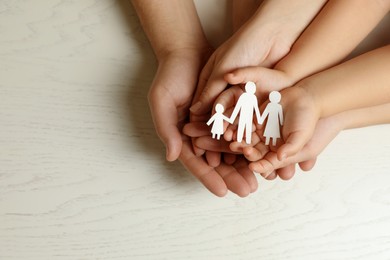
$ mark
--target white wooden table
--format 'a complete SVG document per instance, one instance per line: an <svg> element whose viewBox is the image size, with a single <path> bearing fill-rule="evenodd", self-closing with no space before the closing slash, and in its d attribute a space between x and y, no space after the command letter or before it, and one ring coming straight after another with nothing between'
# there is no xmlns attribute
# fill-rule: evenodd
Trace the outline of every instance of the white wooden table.
<svg viewBox="0 0 390 260"><path fill-rule="evenodd" d="M225 259L390 259L390 125L379 126L343 132L322 154L314 170L309 173L299 173L289 182L278 180L270 182L259 179L260 185L259 191L244 199L230 194L224 198L214 197L178 163L165 163L163 146L155 134L148 108L146 94L156 68L154 57L131 6L126 0L84 1L43 0L39 1L0 1L0 259Z"/></svg>

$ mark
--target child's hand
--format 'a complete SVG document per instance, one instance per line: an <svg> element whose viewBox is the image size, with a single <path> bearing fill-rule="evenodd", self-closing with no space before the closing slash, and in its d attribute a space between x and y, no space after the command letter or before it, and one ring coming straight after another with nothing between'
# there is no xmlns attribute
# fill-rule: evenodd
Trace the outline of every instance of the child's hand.
<svg viewBox="0 0 390 260"><path fill-rule="evenodd" d="M317 123L320 118L320 109L310 94L303 88L298 85L286 89L281 92L282 96L281 104L283 108L285 121L282 130L282 135L284 142L277 150L277 156L279 160L283 160L298 153L312 137Z"/></svg>
<svg viewBox="0 0 390 260"><path fill-rule="evenodd" d="M281 161L279 160L276 152L262 153L262 159L255 161L256 157L256 153L260 153L262 151L257 151L258 148L252 150L244 151L246 158L252 159L250 165L249 164L250 169L261 174L265 178L269 179L274 177L277 175L286 180L294 176L295 169L294 165L298 163L301 169L305 171L311 170L315 163L317 157L325 148L337 135L342 129L342 125L337 115L331 117L320 119L317 123L313 135L307 144L306 143L302 149L294 155Z"/></svg>

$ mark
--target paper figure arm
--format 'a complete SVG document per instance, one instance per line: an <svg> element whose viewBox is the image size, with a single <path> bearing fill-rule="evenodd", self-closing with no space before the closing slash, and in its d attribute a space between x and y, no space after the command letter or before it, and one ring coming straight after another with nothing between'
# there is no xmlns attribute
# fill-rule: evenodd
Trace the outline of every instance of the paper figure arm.
<svg viewBox="0 0 390 260"><path fill-rule="evenodd" d="M260 124L261 116L258 106L258 105L257 101L254 107L255 112L256 116L256 117L258 124Z"/></svg>
<svg viewBox="0 0 390 260"><path fill-rule="evenodd" d="M262 114L258 123L259 123L261 126L269 113L269 107L267 104L267 106L263 112L263 114Z"/></svg>
<svg viewBox="0 0 390 260"><path fill-rule="evenodd" d="M223 120L224 120L230 123L234 123L230 121L230 118L229 118L224 115L223 116Z"/></svg>
<svg viewBox="0 0 390 260"><path fill-rule="evenodd" d="M209 126L215 119L215 118L217 114L215 113L208 121L206 124Z"/></svg>
<svg viewBox="0 0 390 260"><path fill-rule="evenodd" d="M240 110L242 105L241 102L242 104L242 100L243 99L239 98L237 103L233 111L231 116L230 117L229 122L232 124L236 118Z"/></svg>

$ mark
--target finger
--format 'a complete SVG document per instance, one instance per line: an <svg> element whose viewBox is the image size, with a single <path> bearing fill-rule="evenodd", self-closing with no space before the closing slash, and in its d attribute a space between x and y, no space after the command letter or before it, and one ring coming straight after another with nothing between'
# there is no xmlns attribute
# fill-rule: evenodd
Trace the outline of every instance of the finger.
<svg viewBox="0 0 390 260"><path fill-rule="evenodd" d="M191 112L197 115L207 113L205 112L209 111L212 106L212 105L218 96L227 86L227 82L221 77L210 77L205 87L199 97L199 99L190 109Z"/></svg>
<svg viewBox="0 0 390 260"><path fill-rule="evenodd" d="M229 109L231 113L233 111L233 109L230 109L231 108L234 108L237 102L237 101L244 91L240 87L236 86L234 86L224 91L219 95L215 101L216 104L221 104L225 108L226 112L229 112Z"/></svg>
<svg viewBox="0 0 390 260"><path fill-rule="evenodd" d="M183 144L181 153L179 158L185 168L197 178L198 178L203 185L211 192L217 196L221 197L225 196L228 190L224 180L217 171L213 167L209 166L203 157L197 157L194 153L192 149L191 143L188 141L184 141Z"/></svg>
<svg viewBox="0 0 390 260"><path fill-rule="evenodd" d="M224 161L226 164L231 165L235 163L237 158L237 155L229 153L223 153L223 157Z"/></svg>
<svg viewBox="0 0 390 260"><path fill-rule="evenodd" d="M251 137L251 144L247 144L246 142L239 142L235 141L231 143L230 142L230 147L232 151L238 151L242 152L244 148L249 147L253 147L253 146L258 144L261 140L259 136L258 136L256 132L252 132ZM236 133L233 133L233 139L236 139Z"/></svg>
<svg viewBox="0 0 390 260"><path fill-rule="evenodd" d="M190 114L190 122L197 122L203 124L207 126L207 124L206 123L210 116L210 114L195 115L191 113ZM192 139L193 149L194 151L197 156L200 156L204 154L205 152L206 151L200 148L195 145L195 141L193 140Z"/></svg>
<svg viewBox="0 0 390 260"><path fill-rule="evenodd" d="M233 140L235 131L236 131L237 127L235 124L231 124L233 125L229 125L226 130L224 134L224 139L229 142Z"/></svg>
<svg viewBox="0 0 390 260"><path fill-rule="evenodd" d="M299 163L299 167L304 171L309 171L315 166L317 158L313 158L315 159L312 159L305 161Z"/></svg>
<svg viewBox="0 0 390 260"><path fill-rule="evenodd" d="M177 108L173 102L168 102L159 96L156 91L151 91L149 95L148 94L149 104L154 124L158 135L166 147L166 158L168 161L172 161L176 160L179 156L182 148L182 140L181 135L177 126L178 125Z"/></svg>
<svg viewBox="0 0 390 260"><path fill-rule="evenodd" d="M224 78L227 83L234 85L241 84L245 84L246 82L251 81L257 83L260 79L261 73L263 72L263 68L258 66L250 66L252 67L239 68L231 72L224 75Z"/></svg>
<svg viewBox="0 0 390 260"><path fill-rule="evenodd" d="M249 168L253 171L258 173L264 177L268 176L270 173L274 171L274 167L273 166L268 160L263 159L255 162L251 162L249 165Z"/></svg>
<svg viewBox="0 0 390 260"><path fill-rule="evenodd" d="M269 151L269 147L263 144L264 143L260 143L253 147L247 147L243 149L243 153L247 160L252 162L257 161L263 158Z"/></svg>
<svg viewBox="0 0 390 260"><path fill-rule="evenodd" d="M206 151L205 153L207 162L210 166L215 168L216 167L220 165L221 159L221 154L220 152Z"/></svg>
<svg viewBox="0 0 390 260"><path fill-rule="evenodd" d="M198 101L200 96L204 89L211 75L215 62L215 54L213 53L208 60L204 66L199 76L198 82L194 96L193 103L194 104Z"/></svg>
<svg viewBox="0 0 390 260"><path fill-rule="evenodd" d="M265 179L269 180L273 180L277 178L277 175L275 171L271 171L273 172L267 174L267 175L264 176Z"/></svg>
<svg viewBox="0 0 390 260"><path fill-rule="evenodd" d="M280 146L280 147L277 151L277 155L279 160L283 160L287 158L288 157L295 155L297 153L302 150L302 149L309 140L310 139L310 135L309 135L303 131L295 131L297 132L290 133L290 134L284 144Z"/></svg>
<svg viewBox="0 0 390 260"><path fill-rule="evenodd" d="M228 127L223 136L225 141L231 142L233 139L234 130L233 129Z"/></svg>
<svg viewBox="0 0 390 260"><path fill-rule="evenodd" d="M251 189L249 185L246 181L238 172L233 166L232 166L227 165L223 163L214 169L220 174L227 186L229 190L241 197L245 197L249 195L251 191Z"/></svg>
<svg viewBox="0 0 390 260"><path fill-rule="evenodd" d="M276 170L276 174L283 180L288 180L292 178L294 176L295 172L295 164L291 164L289 165L284 167Z"/></svg>
<svg viewBox="0 0 390 260"><path fill-rule="evenodd" d="M196 146L199 147L204 150L212 151L217 152L232 153L232 152L229 147L229 143L224 140L220 139L222 140L213 139L209 136L204 136L202 137L197 138L194 140Z"/></svg>
<svg viewBox="0 0 390 260"><path fill-rule="evenodd" d="M257 88L257 92L261 93L268 92L272 90L280 90L284 88L293 85L283 72L273 69L266 68L264 67L255 66L251 67L240 68L235 70L225 75L224 78L226 82L232 85L243 84L249 81L255 82Z"/></svg>
<svg viewBox="0 0 390 260"><path fill-rule="evenodd" d="M204 155L206 151L206 150L200 148L195 144L196 142L196 138L191 138L192 140L192 147L195 154L195 155L199 157L200 156Z"/></svg>
<svg viewBox="0 0 390 260"><path fill-rule="evenodd" d="M183 133L188 136L191 137L196 137L209 136L210 134L210 127L208 126L203 122L189 122L191 123L187 123L183 128Z"/></svg>
<svg viewBox="0 0 390 260"><path fill-rule="evenodd" d="M248 164L246 160L242 158L241 159L240 157L234 165L234 166L237 170L243 177L249 185L252 194L254 192L258 189L258 182L256 177L253 172L249 169Z"/></svg>

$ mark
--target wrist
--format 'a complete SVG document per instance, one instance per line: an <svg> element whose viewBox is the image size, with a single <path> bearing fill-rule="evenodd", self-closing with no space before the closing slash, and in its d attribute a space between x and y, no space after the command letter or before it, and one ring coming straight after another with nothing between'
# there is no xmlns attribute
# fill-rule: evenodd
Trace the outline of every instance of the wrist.
<svg viewBox="0 0 390 260"><path fill-rule="evenodd" d="M315 82L311 82L310 78L306 78L298 83L297 84L298 87L302 89L303 94L302 95L308 100L312 103L313 112L315 113L318 119L323 118L324 116L324 107L323 98L321 94L322 93L319 93L315 87Z"/></svg>
<svg viewBox="0 0 390 260"><path fill-rule="evenodd" d="M312 20L321 9L326 2L326 0L304 0L290 1L286 2L285 0L265 0L255 13L251 19L254 25L260 27L268 28L271 33L278 41L282 41L287 43L291 46Z"/></svg>
<svg viewBox="0 0 390 260"><path fill-rule="evenodd" d="M213 50L210 45L206 44L203 45L195 46L194 45L190 46L178 45L166 46L162 48L156 48L155 51L156 58L159 63L163 62L163 61L168 59L171 57L175 57L179 56L191 59L198 59L203 61L204 57L208 57L212 52Z"/></svg>
<svg viewBox="0 0 390 260"><path fill-rule="evenodd" d="M282 91L283 96L281 102L282 106L287 108L290 107L295 107L299 111L310 111L314 118L318 120L322 117L322 109L321 102L317 98L315 94L313 93L308 85L309 83L301 81L297 84Z"/></svg>

